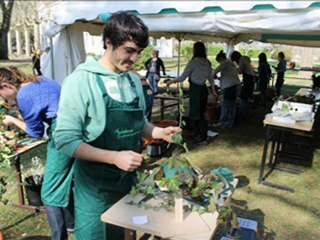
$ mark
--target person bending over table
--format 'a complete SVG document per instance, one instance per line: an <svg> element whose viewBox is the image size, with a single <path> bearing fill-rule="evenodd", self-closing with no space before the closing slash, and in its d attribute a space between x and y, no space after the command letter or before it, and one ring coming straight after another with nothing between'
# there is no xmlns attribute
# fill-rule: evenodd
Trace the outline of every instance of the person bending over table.
<svg viewBox="0 0 320 240"><path fill-rule="evenodd" d="M52 240L63 240L68 239L67 228L71 231L74 227L73 212L72 182L73 172L72 167L73 159L57 151L55 147L55 143L52 137L52 133L56 125L56 119L60 96L61 86L56 82L43 76L29 76L13 67L10 68L0 68L0 96L5 99L16 102L20 110L23 120L7 115L2 122L8 126L15 125L34 138L42 138L45 130L44 122L49 125L48 134L49 139L47 147L47 155L44 178L42 186L42 200L47 211L47 215L52 233Z"/></svg>
<svg viewBox="0 0 320 240"><path fill-rule="evenodd" d="M180 82L184 81L187 77L189 78L190 88L189 93L190 101L190 105L189 116L191 124L191 128L193 133L193 137L195 138L199 135L200 138L196 140L196 143L201 144L207 144L207 123L205 119L205 113L207 105L208 95L208 91L206 85L206 81L208 80L211 86L212 91L215 100L217 95L215 90L214 83L211 66L211 62L207 58L206 50L204 44L201 42L196 42L193 46L193 55L192 59L188 63L184 71L180 76L175 79L167 81L167 86L169 86L173 83Z"/></svg>
<svg viewBox="0 0 320 240"><path fill-rule="evenodd" d="M58 123L53 136L60 151L75 159L75 240L111 240L124 239L124 229L115 226L103 223L100 218L103 213L129 192L136 179L136 169L143 163L143 156L141 152L141 136L170 141L172 136L182 130L177 127L158 128L151 125L144 116L144 97L140 79L134 74L129 72L134 66L144 48L148 45L149 34L146 25L135 15L125 12L116 12L109 18L103 29L103 46L105 51L100 59L89 58L85 63L78 66L74 72L65 79L62 89L60 106L57 119Z"/></svg>
<svg viewBox="0 0 320 240"><path fill-rule="evenodd" d="M216 60L220 65L214 70L213 74L215 78L217 78L216 74L220 73L220 86L224 93L223 96L223 100L221 108L221 113L218 125L214 123L214 127L221 127L219 128L231 127L233 126L236 112L236 103L238 86L240 85L240 81L237 69L233 62L227 60L226 55L222 50L216 56Z"/></svg>
<svg viewBox="0 0 320 240"><path fill-rule="evenodd" d="M251 99L254 89L254 79L255 75L253 67L251 65L251 59L247 56L242 56L241 52L235 51L231 54L231 60L237 64L238 66L238 73L243 75L243 77L242 81L242 85L240 94L240 98L239 115L241 119L246 119L248 114L249 108L248 101L250 97Z"/></svg>

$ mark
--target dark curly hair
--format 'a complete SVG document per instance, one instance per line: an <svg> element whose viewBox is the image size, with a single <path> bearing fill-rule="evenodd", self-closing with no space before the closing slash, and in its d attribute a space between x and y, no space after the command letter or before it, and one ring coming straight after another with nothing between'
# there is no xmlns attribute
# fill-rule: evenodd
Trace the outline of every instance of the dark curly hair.
<svg viewBox="0 0 320 240"><path fill-rule="evenodd" d="M216 56L216 61L219 62L221 60L225 60L226 59L226 55L223 51L222 49Z"/></svg>
<svg viewBox="0 0 320 240"><path fill-rule="evenodd" d="M117 12L112 15L108 20L103 29L103 33L102 37L103 43L103 48L106 49L106 39L110 40L114 49L118 48L122 44L127 41L132 41L141 48L147 47L149 43L149 34L147 26L143 22L140 18L135 15L131 13L125 12Z"/></svg>
<svg viewBox="0 0 320 240"><path fill-rule="evenodd" d="M234 62L239 63L241 56L242 56L240 52L236 51L234 51L231 55L231 60Z"/></svg>

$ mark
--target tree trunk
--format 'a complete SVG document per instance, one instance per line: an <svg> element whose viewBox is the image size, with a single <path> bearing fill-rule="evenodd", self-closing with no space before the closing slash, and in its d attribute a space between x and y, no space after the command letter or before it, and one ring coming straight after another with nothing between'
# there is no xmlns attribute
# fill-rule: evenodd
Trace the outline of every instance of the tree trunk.
<svg viewBox="0 0 320 240"><path fill-rule="evenodd" d="M0 0L0 4L2 12L2 22L0 25L0 59L8 59L8 38L7 34L9 30L10 27L11 15L14 2L14 0L5 2L4 0Z"/></svg>

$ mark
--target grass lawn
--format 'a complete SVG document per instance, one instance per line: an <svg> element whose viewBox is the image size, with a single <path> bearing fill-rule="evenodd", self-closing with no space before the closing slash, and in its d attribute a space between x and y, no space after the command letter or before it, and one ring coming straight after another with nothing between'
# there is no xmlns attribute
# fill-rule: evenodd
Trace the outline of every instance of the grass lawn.
<svg viewBox="0 0 320 240"><path fill-rule="evenodd" d="M293 187L295 192L291 193L263 186L257 183L263 148L265 129L262 123L265 114L269 112L273 103L269 103L268 109L257 108L251 110L248 120L244 122L238 122L233 128L217 130L220 134L215 140L211 140L209 145L200 147L190 145L191 151L184 156L194 165L206 170L222 167L230 168L239 179L239 184L232 199L232 207L238 216L250 218L258 221L258 239L297 240L318 240L320 236L320 196L319 192L320 186L320 153L318 148L314 153L313 164L311 168L307 168L299 166L291 166L304 171L299 175L290 174L282 172L274 172L268 177L268 181ZM45 239L49 240L50 233L45 214L34 214L28 211L12 207L11 203L17 201L17 195L14 168L9 169L1 169L1 173L6 175L11 179L7 197L10 201L8 205L0 205L0 229L4 232L6 239L16 240L21 239L27 240ZM293 94L301 87L311 87L311 81L290 79L285 81L284 94ZM23 156L23 162L28 162L32 156L38 155L44 157L45 146L43 145L37 149ZM160 115L157 106L154 113L155 118Z"/></svg>

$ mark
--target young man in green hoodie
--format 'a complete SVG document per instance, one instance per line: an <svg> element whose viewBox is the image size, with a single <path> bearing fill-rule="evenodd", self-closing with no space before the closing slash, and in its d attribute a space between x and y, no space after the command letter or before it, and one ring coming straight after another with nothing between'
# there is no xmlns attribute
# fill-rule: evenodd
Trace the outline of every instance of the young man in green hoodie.
<svg viewBox="0 0 320 240"><path fill-rule="evenodd" d="M75 238L86 240L107 240L124 239L123 230L111 225L103 224L100 219L101 214L129 192L131 187L134 183L136 175L135 170L141 165L143 158L140 149L140 140L141 136L169 141L173 135L181 131L178 127L159 128L152 125L145 119L144 114L145 107L141 82L137 76L129 72L145 47L148 45L148 29L142 21L135 15L124 12L119 12L112 15L104 27L103 34L104 54L99 60L91 59L77 68L63 83L57 121L57 126L54 136L58 150L76 159L74 168L75 176Z"/></svg>

